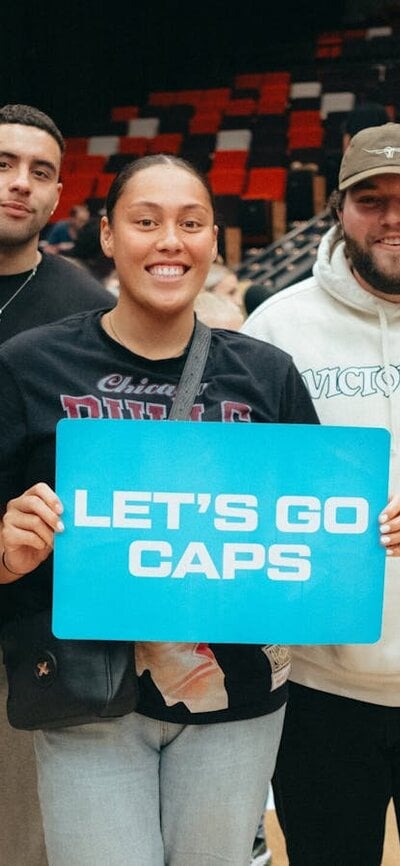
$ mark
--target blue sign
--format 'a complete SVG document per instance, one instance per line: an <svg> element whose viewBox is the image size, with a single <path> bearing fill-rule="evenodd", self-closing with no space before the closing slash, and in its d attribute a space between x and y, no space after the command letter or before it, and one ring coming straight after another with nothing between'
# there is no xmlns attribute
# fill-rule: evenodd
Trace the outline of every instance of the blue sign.
<svg viewBox="0 0 400 866"><path fill-rule="evenodd" d="M65 530L55 541L53 626L56 636L68 638L241 643L367 643L379 640L382 616L385 552L379 541L378 516L387 501L390 433L382 429L285 424L217 423L63 419L57 426L57 492L63 502Z"/></svg>

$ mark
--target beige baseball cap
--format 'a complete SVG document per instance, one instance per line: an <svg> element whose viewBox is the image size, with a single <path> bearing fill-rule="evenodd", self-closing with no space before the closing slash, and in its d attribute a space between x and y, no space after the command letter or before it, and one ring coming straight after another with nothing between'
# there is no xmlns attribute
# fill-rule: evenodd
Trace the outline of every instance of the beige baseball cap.
<svg viewBox="0 0 400 866"><path fill-rule="evenodd" d="M400 123L388 123L383 125L366 128L354 135L343 155L339 172L339 180L338 185L340 192L365 179L379 174L396 173L400 174Z"/></svg>

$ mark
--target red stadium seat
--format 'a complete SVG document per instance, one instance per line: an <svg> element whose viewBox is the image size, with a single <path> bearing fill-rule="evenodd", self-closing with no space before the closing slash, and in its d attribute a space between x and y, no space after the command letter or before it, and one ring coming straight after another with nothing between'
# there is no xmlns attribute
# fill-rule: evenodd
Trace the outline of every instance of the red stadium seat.
<svg viewBox="0 0 400 866"><path fill-rule="evenodd" d="M64 158L62 166L62 174L65 176L78 173L83 174L95 174L102 171L107 160L106 155L93 155L85 153L69 154L67 153Z"/></svg>
<svg viewBox="0 0 400 866"><path fill-rule="evenodd" d="M139 107L135 105L131 105L129 106L117 106L112 108L111 113L111 118L113 122L124 121L130 120L139 116Z"/></svg>
<svg viewBox="0 0 400 866"><path fill-rule="evenodd" d="M144 156L148 151L149 138L145 137L129 136L121 136L119 143L119 153L124 154L133 154L136 156Z"/></svg>
<svg viewBox="0 0 400 866"><path fill-rule="evenodd" d="M189 123L189 131L190 135L199 134L212 134L217 132L220 127L222 116L222 109L216 108L217 109L198 110L190 120Z"/></svg>
<svg viewBox="0 0 400 866"><path fill-rule="evenodd" d="M151 154L161 153L163 152L171 154L179 154L180 152L183 140L183 133L161 133L153 138L148 140L148 152Z"/></svg>
<svg viewBox="0 0 400 866"><path fill-rule="evenodd" d="M99 174L95 181L92 195L98 198L106 197L112 182L117 173L105 173L103 174Z"/></svg>
<svg viewBox="0 0 400 866"><path fill-rule="evenodd" d="M88 137L76 137L66 137L65 140L66 152L66 156L69 154L87 154Z"/></svg>
<svg viewBox="0 0 400 866"><path fill-rule="evenodd" d="M247 162L248 154L247 150L216 150L213 156L212 169L221 168L225 169L230 168L244 168Z"/></svg>
<svg viewBox="0 0 400 866"><path fill-rule="evenodd" d="M265 199L277 201L284 201L286 193L287 169L282 167L274 167L270 168L251 168L248 173L247 184L243 196L244 199Z"/></svg>
<svg viewBox="0 0 400 866"><path fill-rule="evenodd" d="M241 195L244 189L247 173L245 167L233 168L235 167L217 168L212 167L208 174L208 176L214 195Z"/></svg>

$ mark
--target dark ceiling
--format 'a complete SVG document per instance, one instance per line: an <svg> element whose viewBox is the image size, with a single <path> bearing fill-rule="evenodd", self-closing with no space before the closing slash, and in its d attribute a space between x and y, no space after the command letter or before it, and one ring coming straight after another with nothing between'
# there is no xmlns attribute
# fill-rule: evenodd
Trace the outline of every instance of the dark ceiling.
<svg viewBox="0 0 400 866"><path fill-rule="evenodd" d="M89 116L100 121L109 116L111 105L141 103L150 90L227 85L236 72L278 68L288 43L294 46L301 57L312 59L315 35L322 30L340 28L344 5L340 0L328 5L303 0L269 1L243 0L238 11L237 0L229 3L224 0L188 2L184 0L144 0L140 4L131 0L106 2L87 0L53 3L17 0L3 11L0 35L0 103L19 102L34 104L51 114L66 134L75 134L80 118Z"/></svg>

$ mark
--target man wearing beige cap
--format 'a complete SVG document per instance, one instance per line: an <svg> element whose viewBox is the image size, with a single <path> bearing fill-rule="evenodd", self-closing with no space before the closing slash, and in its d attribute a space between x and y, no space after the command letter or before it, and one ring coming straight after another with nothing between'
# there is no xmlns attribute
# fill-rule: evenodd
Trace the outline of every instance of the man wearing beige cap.
<svg viewBox="0 0 400 866"><path fill-rule="evenodd" d="M389 123L357 132L344 153L340 167L338 188L331 200L335 224L321 240L311 277L274 295L255 309L243 326L244 332L275 344L291 353L310 391L322 424L384 427L392 431L390 494L400 491L400 124ZM274 794L278 815L286 837L290 866L379 866L382 858L386 810L391 797L400 822L400 570L395 558L400 555L399 497L393 495L380 526L381 540L387 551L382 638L374 645L294 646L288 707L274 782ZM360 572L360 594L363 587L363 576ZM340 609L332 613L340 618Z"/></svg>

